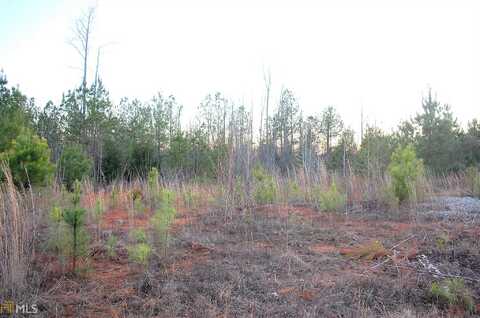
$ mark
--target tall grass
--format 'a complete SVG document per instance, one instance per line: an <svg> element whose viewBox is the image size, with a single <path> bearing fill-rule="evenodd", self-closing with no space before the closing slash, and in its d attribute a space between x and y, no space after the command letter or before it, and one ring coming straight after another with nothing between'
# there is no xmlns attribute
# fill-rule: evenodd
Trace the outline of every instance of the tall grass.
<svg viewBox="0 0 480 318"><path fill-rule="evenodd" d="M15 187L9 170L3 163L0 168L5 180L0 186L0 288L1 294L8 296L15 296L22 292L26 286L26 278L32 256L33 246L33 230L34 216L30 212L29 202L33 202L24 193L20 193Z"/></svg>

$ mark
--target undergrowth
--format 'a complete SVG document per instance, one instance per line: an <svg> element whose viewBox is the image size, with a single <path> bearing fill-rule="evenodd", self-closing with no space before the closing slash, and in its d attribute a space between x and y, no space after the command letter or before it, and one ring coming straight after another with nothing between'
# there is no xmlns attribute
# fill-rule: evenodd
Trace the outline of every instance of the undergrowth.
<svg viewBox="0 0 480 318"><path fill-rule="evenodd" d="M437 282L433 282L430 287L429 293L433 302L440 306L449 308L453 307L458 306L471 313L475 312L475 304L470 291L465 285L463 279L459 278L450 278Z"/></svg>
<svg viewBox="0 0 480 318"><path fill-rule="evenodd" d="M276 202L277 198L277 185L274 178L266 172L266 170L259 166L253 170L253 175L255 182L254 197L256 204L263 204L272 203Z"/></svg>
<svg viewBox="0 0 480 318"><path fill-rule="evenodd" d="M340 193L337 188L335 182L332 183L329 188L325 191L319 186L314 187L312 192L313 198L313 202L317 208L321 211L326 212L338 212L345 206L346 200L346 196Z"/></svg>

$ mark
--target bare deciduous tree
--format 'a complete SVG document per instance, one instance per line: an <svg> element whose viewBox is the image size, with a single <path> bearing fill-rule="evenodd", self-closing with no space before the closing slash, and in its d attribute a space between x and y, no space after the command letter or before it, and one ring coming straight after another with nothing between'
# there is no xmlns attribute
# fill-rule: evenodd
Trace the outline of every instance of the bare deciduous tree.
<svg viewBox="0 0 480 318"><path fill-rule="evenodd" d="M87 84L88 58L90 50L92 33L93 31L93 26L95 15L95 7L90 7L87 11L83 12L81 16L77 19L73 28L73 38L68 42L77 52L81 58L82 62L82 81L81 85L82 93L82 113L85 117L86 109L86 100Z"/></svg>

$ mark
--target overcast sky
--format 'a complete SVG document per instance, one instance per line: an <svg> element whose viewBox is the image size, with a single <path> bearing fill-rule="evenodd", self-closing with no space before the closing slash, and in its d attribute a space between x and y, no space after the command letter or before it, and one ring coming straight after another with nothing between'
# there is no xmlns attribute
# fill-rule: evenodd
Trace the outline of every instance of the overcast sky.
<svg viewBox="0 0 480 318"><path fill-rule="evenodd" d="M281 86L293 90L305 114L317 113L326 105L335 105L349 126L359 132L361 105L368 120L388 130L402 119L407 119L421 109L421 98L431 86L441 102L450 104L463 125L472 118L480 118L480 6L474 1L357 1L230 1L226 0L212 1L140 1L101 0L97 1L26 0L0 0L0 65L12 85L19 85L24 93L36 99L40 105L51 99L58 103L63 92L78 85L81 79L80 60L73 48L68 45L75 19L92 3L97 5L90 73L93 78L97 46L110 43L101 53L100 74L114 102L125 96L148 100L157 92L174 95L185 106L187 119L206 94L218 90L234 101L259 110L262 101L264 69L270 69L273 85L272 103L278 102Z"/></svg>

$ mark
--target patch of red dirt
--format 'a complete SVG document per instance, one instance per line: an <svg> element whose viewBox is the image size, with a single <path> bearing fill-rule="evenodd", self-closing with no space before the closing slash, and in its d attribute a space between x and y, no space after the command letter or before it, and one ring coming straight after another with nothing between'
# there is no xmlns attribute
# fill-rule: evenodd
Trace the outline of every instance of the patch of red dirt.
<svg viewBox="0 0 480 318"><path fill-rule="evenodd" d="M55 280L61 277L64 273L64 269L57 256L44 253L36 253L33 263L44 271L45 275L48 279L48 283L53 285Z"/></svg>
<svg viewBox="0 0 480 318"><path fill-rule="evenodd" d="M79 313L79 306L83 301L88 303L82 310L82 316L89 317L123 317L122 308L126 300L136 296L136 292L128 282L135 281L141 272L141 268L128 262L124 256L116 260L108 258L100 251L98 254L94 253L91 257L88 264L83 264L88 270L81 281L73 280L68 281L77 284L71 287L66 287L63 282L61 288L51 295L53 302L63 305L64 317L76 317ZM137 228L148 229L153 212L149 211L141 214L131 215L128 210L118 206L104 213L100 222L100 228L104 230L117 230L127 233L130 229ZM210 254L214 249L198 243L192 243L190 249L176 262L166 270L171 272L178 271L190 271L200 263L204 263L208 261ZM190 210L180 209L172 229L179 230L186 225L192 224L205 209L200 209L194 213ZM46 255L39 255L39 264L43 263L50 264L48 270L52 278L61 276L63 272L58 261L53 262L50 256ZM83 197L84 206L94 206L98 194L91 193ZM116 302L115 308L108 305ZM54 285L53 278L51 285Z"/></svg>
<svg viewBox="0 0 480 318"><path fill-rule="evenodd" d="M391 224L394 229L395 230L399 232L404 232L410 230L414 225L410 223L394 223L392 224Z"/></svg>
<svg viewBox="0 0 480 318"><path fill-rule="evenodd" d="M293 287L286 287L278 290L278 294L285 297L289 295L294 294L300 298L307 301L311 301L314 299L316 292L313 290L307 289L299 290L299 288Z"/></svg>
<svg viewBox="0 0 480 318"><path fill-rule="evenodd" d="M309 247L309 250L313 252L321 254L330 253L334 253L338 251L338 248L332 245L325 244L319 243L320 244L315 244Z"/></svg>
<svg viewBox="0 0 480 318"><path fill-rule="evenodd" d="M192 270L195 265L200 263L204 263L208 260L208 256L209 255L206 254L202 255L189 255L183 258L182 259L171 264L167 271L167 272L172 273L177 272L175 271L189 272Z"/></svg>
<svg viewBox="0 0 480 318"><path fill-rule="evenodd" d="M181 216L183 217L177 218L175 219L173 224L176 226L183 226L189 224L191 220L191 218L185 216Z"/></svg>
<svg viewBox="0 0 480 318"><path fill-rule="evenodd" d="M213 251L213 249L205 246L199 243L193 242L191 244L191 251L195 253L208 253L212 251Z"/></svg>
<svg viewBox="0 0 480 318"><path fill-rule="evenodd" d="M95 192L91 192L87 193L84 193L81 197L81 205L84 207L88 208L92 208L94 207L97 196Z"/></svg>
<svg viewBox="0 0 480 318"><path fill-rule="evenodd" d="M203 209L189 210L185 208L179 207L181 208L177 208L177 215L173 222L171 229L172 232L177 232L181 230L184 226L191 225L195 224L198 221L199 215L206 213L206 209Z"/></svg>
<svg viewBox="0 0 480 318"><path fill-rule="evenodd" d="M415 233L419 228L423 228L425 226L421 226L414 223L410 223L389 221L377 221L355 220L350 220L346 221L341 221L335 224L336 228L345 230L345 231L368 238L372 239L389 238L396 236L403 236L409 233Z"/></svg>
<svg viewBox="0 0 480 318"><path fill-rule="evenodd" d="M101 225L101 229L122 229L127 230L132 227L135 228L149 228L149 215L145 213L145 214L134 217L130 219L129 214L126 210L120 209L112 209L103 215Z"/></svg>
<svg viewBox="0 0 480 318"><path fill-rule="evenodd" d="M412 260L416 258L419 252L419 250L416 243L414 242L412 246L407 246L401 249L400 253L399 253L393 257L394 259L402 261L407 260Z"/></svg>
<svg viewBox="0 0 480 318"><path fill-rule="evenodd" d="M91 270L88 275L88 278L91 280L101 284L104 287L111 288L117 290L123 287L124 284L128 277L134 275L138 273L134 266L130 266L127 264L121 264L115 263L110 260L106 259L95 259L91 264Z"/></svg>
<svg viewBox="0 0 480 318"><path fill-rule="evenodd" d="M259 242L255 242L255 248L260 249L271 249L273 248L273 244L269 242L265 241L257 241Z"/></svg>
<svg viewBox="0 0 480 318"><path fill-rule="evenodd" d="M281 296L285 296L292 293L296 291L296 288L294 287L284 287L286 288L282 288L278 290L278 294L283 295Z"/></svg>
<svg viewBox="0 0 480 318"><path fill-rule="evenodd" d="M402 234L409 231L413 230L417 225L413 223L386 221L379 221L357 220L351 219L343 214L339 213L326 213L317 211L311 207L305 206L287 206L270 204L260 206L256 210L257 212L264 213L270 216L279 217L286 217L290 215L296 215L308 220L313 220L319 223L321 227L326 227L330 228L334 223L338 228L356 232L362 234L374 234L378 236L386 236ZM375 232L371 230L375 228Z"/></svg>
<svg viewBox="0 0 480 318"><path fill-rule="evenodd" d="M315 295L315 291L311 290L304 290L299 293L299 297L303 299L304 300L308 301L312 301L314 299Z"/></svg>
<svg viewBox="0 0 480 318"><path fill-rule="evenodd" d="M204 263L208 260L210 252L214 250L201 244L193 242L191 246L191 250L186 254L179 260L170 265L169 269L166 271L171 273L177 271L191 271L196 264L200 263Z"/></svg>
<svg viewBox="0 0 480 318"><path fill-rule="evenodd" d="M275 216L286 217L290 215L296 215L301 216L305 218L310 219L318 215L320 213L309 207L297 206L284 206L271 204L263 205L256 209L257 212L265 213L268 215Z"/></svg>

